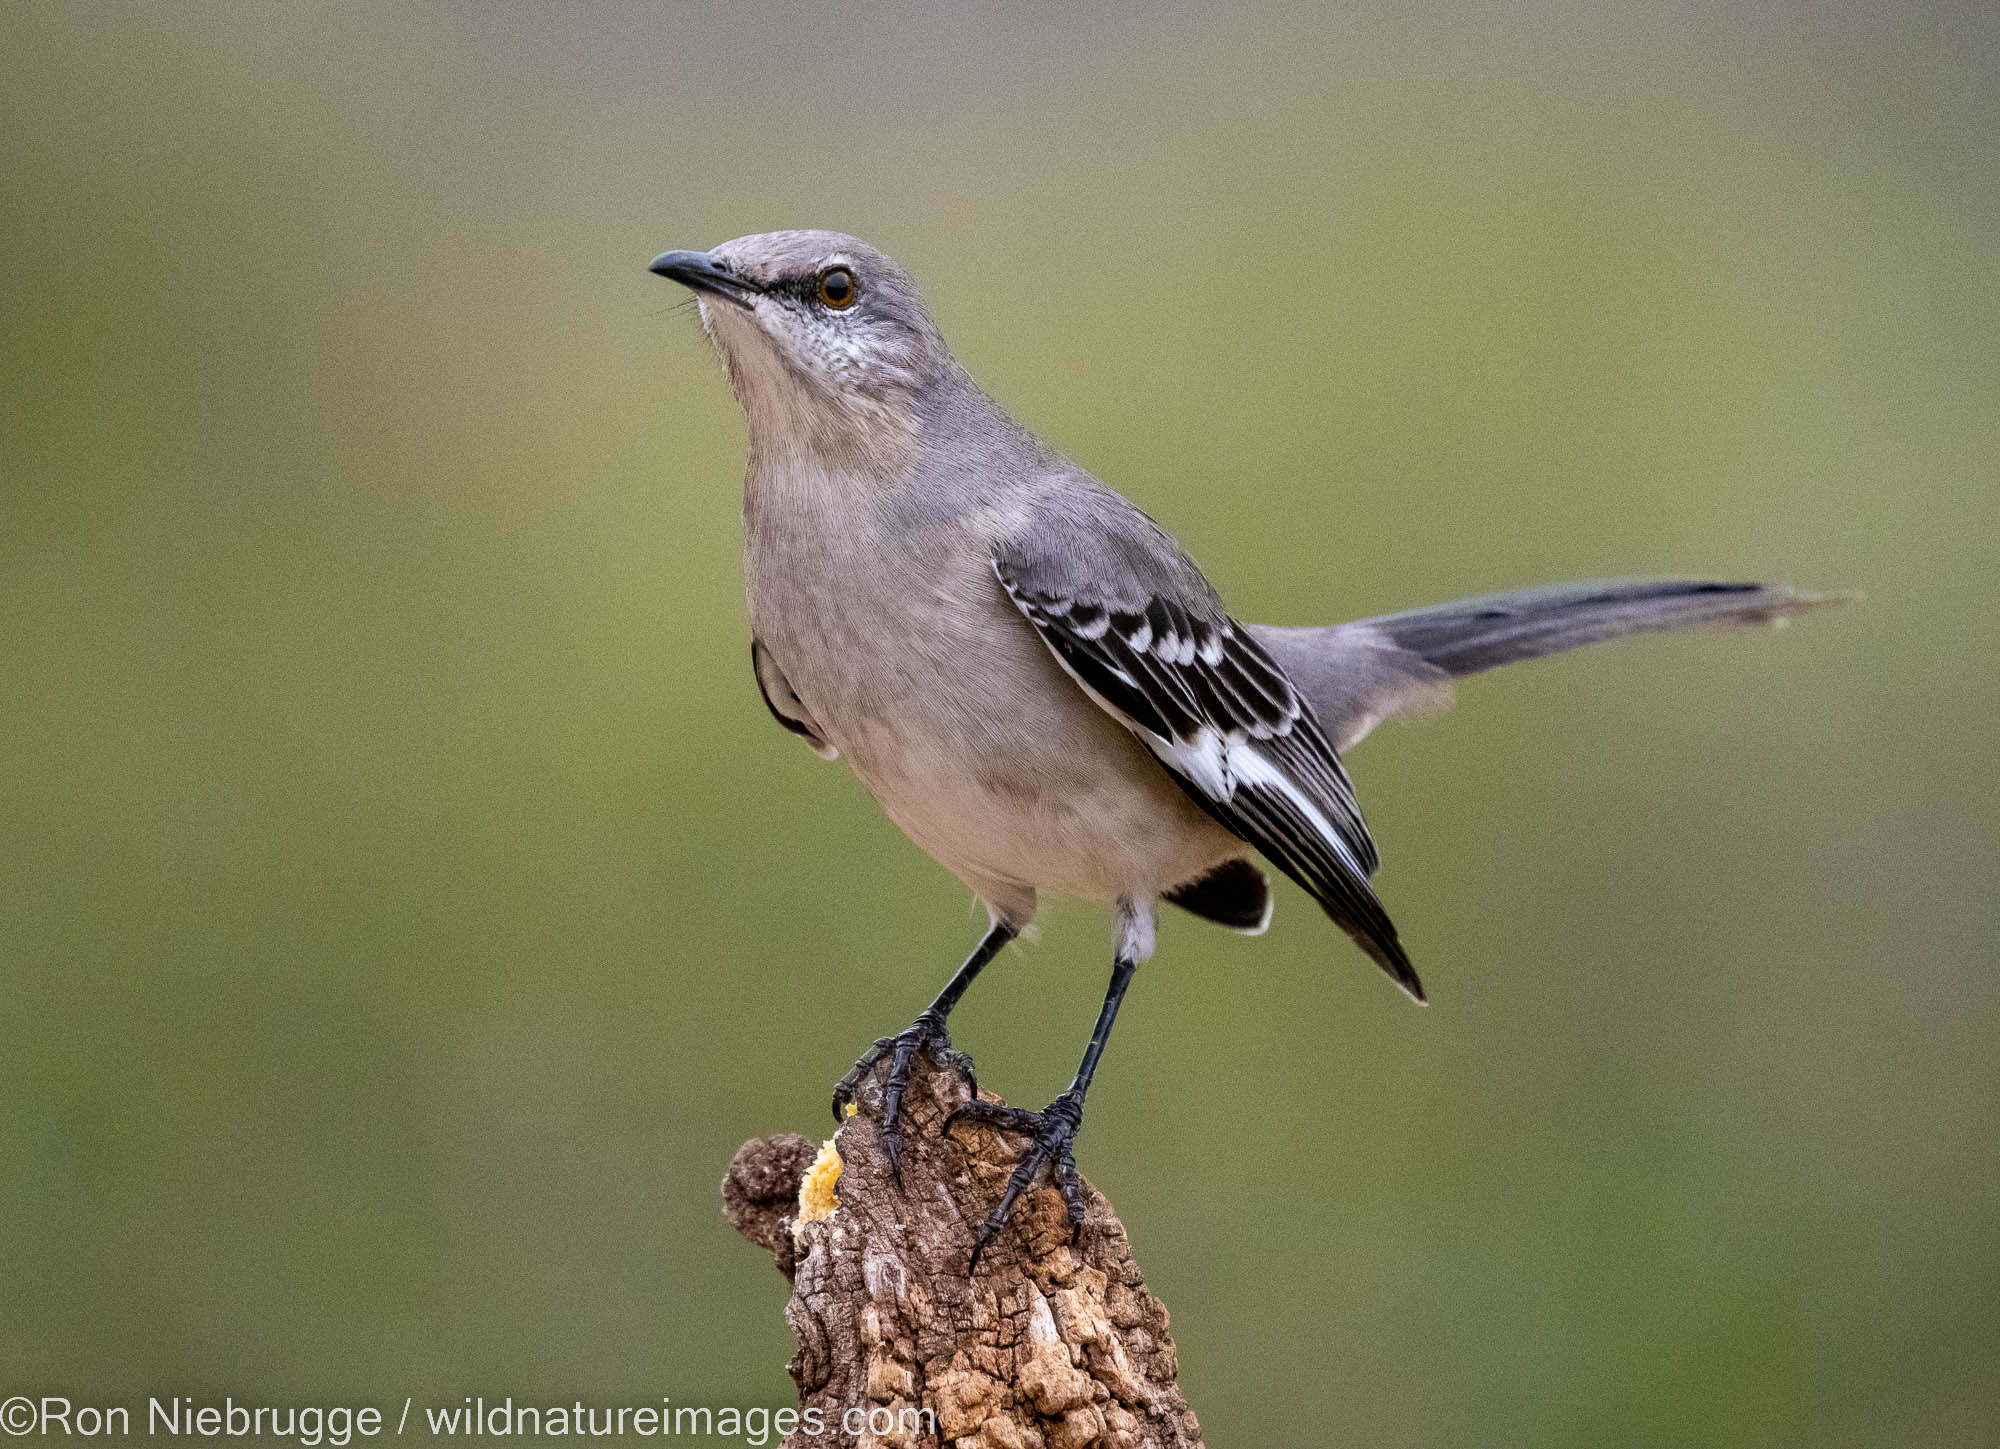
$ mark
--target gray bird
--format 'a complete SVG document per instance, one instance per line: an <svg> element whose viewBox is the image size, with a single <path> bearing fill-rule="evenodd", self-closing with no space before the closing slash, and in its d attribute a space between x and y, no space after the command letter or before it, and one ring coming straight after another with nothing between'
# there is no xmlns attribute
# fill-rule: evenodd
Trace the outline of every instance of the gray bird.
<svg viewBox="0 0 2000 1449"><path fill-rule="evenodd" d="M831 231L781 231L658 256L650 269L691 289L747 421L746 574L755 679L773 716L827 759L842 758L911 839L966 884L989 909L990 930L908 1030L878 1040L834 1089L836 1118L885 1057L883 1134L892 1165L899 1161L901 1104L916 1053L929 1050L973 1085L969 1059L951 1049L946 1018L981 969L1031 922L1044 890L1115 903L1111 984L1073 1083L1039 1114L970 1099L953 1115L1025 1134L1026 1150L975 1242L973 1261L1003 1227L1015 1201L1046 1167L1080 1225L1083 1198L1071 1151L1087 1091L1133 971L1154 951L1156 901L1247 933L1267 927L1273 898L1256 854L1292 878L1414 1000L1425 999L1418 977L1370 881L1378 857L1340 757L1385 719L1442 705L1456 677L1638 631L1728 623L1777 623L1822 599L1752 583L1600 581L1496 595L1328 627L1278 628L1238 622L1182 547L1152 519L1012 420L954 360L909 276L873 246Z"/></svg>

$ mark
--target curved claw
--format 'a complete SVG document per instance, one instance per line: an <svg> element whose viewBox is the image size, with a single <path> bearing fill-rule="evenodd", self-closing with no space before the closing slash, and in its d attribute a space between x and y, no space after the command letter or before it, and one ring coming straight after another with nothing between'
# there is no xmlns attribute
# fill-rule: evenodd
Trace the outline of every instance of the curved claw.
<svg viewBox="0 0 2000 1449"><path fill-rule="evenodd" d="M863 1053L852 1069L837 1082L833 1091L832 1110L837 1125L844 1122L861 1084L888 1050L896 1044L896 1037L878 1037L868 1050Z"/></svg>
<svg viewBox="0 0 2000 1449"><path fill-rule="evenodd" d="M901 1107L917 1054L928 1049L940 1065L952 1071L976 1095L976 1078L971 1057L952 1048L943 1018L927 1009L910 1027L895 1035L878 1038L834 1088L833 1104L836 1123L844 1122L861 1085L886 1056L889 1065L884 1087L882 1123L884 1145L893 1176L901 1187Z"/></svg>
<svg viewBox="0 0 2000 1449"><path fill-rule="evenodd" d="M1052 1174L1059 1191L1064 1199L1073 1241L1082 1230L1085 1222L1085 1204L1081 1177L1071 1156L1065 1155L1053 1163Z"/></svg>
<svg viewBox="0 0 2000 1449"><path fill-rule="evenodd" d="M974 1061L971 1056L947 1045L935 1049L934 1056L939 1065L952 1072L965 1087L972 1098L977 1099L979 1091Z"/></svg>
<svg viewBox="0 0 2000 1449"><path fill-rule="evenodd" d="M1006 1130L1029 1133L1032 1138L1010 1176L1000 1200L977 1231L967 1271L974 1271L982 1254L1003 1229L1017 1200L1031 1186L1045 1165L1064 1200L1073 1237L1082 1229L1086 1215L1082 1184L1073 1159L1072 1144L1082 1118L1082 1097L1066 1091L1040 1113L983 1102L965 1103L948 1118L945 1127L962 1117Z"/></svg>
<svg viewBox="0 0 2000 1449"><path fill-rule="evenodd" d="M894 1179L900 1189L902 1185L900 1157L901 1153L901 1106L916 1053L929 1042L921 1036L912 1036L918 1029L914 1028L896 1041L885 1086L882 1130L885 1150Z"/></svg>

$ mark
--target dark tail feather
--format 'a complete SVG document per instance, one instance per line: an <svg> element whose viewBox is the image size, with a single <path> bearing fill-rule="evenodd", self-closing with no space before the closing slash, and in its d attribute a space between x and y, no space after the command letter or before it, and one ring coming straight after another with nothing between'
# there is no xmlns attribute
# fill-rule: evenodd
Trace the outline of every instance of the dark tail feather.
<svg viewBox="0 0 2000 1449"><path fill-rule="evenodd" d="M1268 927L1273 905L1268 880L1262 871L1247 860L1228 861L1205 874L1164 893L1165 900L1199 917L1246 934L1260 934Z"/></svg>
<svg viewBox="0 0 2000 1449"><path fill-rule="evenodd" d="M1385 718L1426 712L1448 703L1453 678L1630 634L1716 625L1783 624L1796 612L1857 597L1851 594L1806 594L1754 583L1624 580L1551 586L1485 596L1334 626L1307 629L1249 625L1309 700L1337 749L1345 753Z"/></svg>
<svg viewBox="0 0 2000 1449"><path fill-rule="evenodd" d="M1359 621L1450 675L1463 676L1500 665L1537 658L1632 633L1726 624L1781 624L1796 612L1852 596L1803 594L1755 583L1692 581L1596 581L1491 595Z"/></svg>

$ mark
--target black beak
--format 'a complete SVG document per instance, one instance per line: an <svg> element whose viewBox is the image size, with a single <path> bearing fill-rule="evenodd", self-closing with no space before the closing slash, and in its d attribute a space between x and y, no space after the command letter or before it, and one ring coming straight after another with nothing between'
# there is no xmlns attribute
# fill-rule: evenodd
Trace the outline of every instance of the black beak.
<svg viewBox="0 0 2000 1449"><path fill-rule="evenodd" d="M748 310L752 305L748 298L762 291L760 286L738 275L724 262L718 261L705 252L679 250L661 253L648 266L651 272L683 284L693 290L709 294Z"/></svg>

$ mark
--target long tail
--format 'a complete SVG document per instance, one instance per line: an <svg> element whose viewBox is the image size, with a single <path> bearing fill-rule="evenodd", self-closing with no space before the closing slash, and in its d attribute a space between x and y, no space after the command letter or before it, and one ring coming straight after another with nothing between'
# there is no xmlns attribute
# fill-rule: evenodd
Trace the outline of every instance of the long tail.
<svg viewBox="0 0 2000 1449"><path fill-rule="evenodd" d="M1759 583L1677 581L1601 581L1544 587L1482 597L1363 620L1353 627L1374 630L1454 677L1567 650L1632 633L1726 624L1783 624L1797 611L1832 600L1825 595L1805 595Z"/></svg>
<svg viewBox="0 0 2000 1449"><path fill-rule="evenodd" d="M1292 629L1250 625L1311 701L1336 748L1346 751L1386 717L1440 707L1450 699L1450 680L1500 665L1536 658L1634 633L1723 625L1781 625L1803 610L1855 597L1843 594L1806 594L1756 583L1623 580L1551 586L1485 596L1323 628Z"/></svg>

